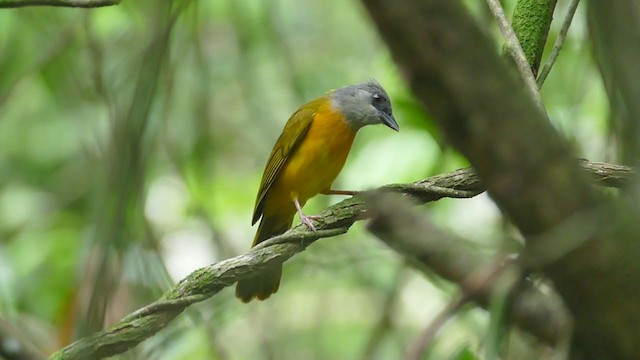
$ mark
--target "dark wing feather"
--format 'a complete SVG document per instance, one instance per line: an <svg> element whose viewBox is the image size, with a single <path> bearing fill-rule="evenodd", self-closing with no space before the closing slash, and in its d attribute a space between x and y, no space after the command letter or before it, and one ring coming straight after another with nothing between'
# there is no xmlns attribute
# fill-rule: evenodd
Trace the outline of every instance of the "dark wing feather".
<svg viewBox="0 0 640 360"><path fill-rule="evenodd" d="M317 104L321 99L316 100L306 104L293 114L286 124L272 151L264 171L253 214L252 224L254 224L259 220L263 213L264 200L268 192L290 155L296 148L305 136L313 120L314 114L317 109Z"/></svg>

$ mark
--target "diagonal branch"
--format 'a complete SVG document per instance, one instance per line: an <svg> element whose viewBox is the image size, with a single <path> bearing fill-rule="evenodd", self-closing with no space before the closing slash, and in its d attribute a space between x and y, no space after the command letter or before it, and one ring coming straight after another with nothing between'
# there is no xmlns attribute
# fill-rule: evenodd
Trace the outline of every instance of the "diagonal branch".
<svg viewBox="0 0 640 360"><path fill-rule="evenodd" d="M99 332L79 340L52 355L51 359L98 359L124 352L150 337L165 327L188 306L208 299L224 288L242 279L251 277L283 262L305 249L318 239L335 236L345 233L354 222L369 217L363 196L354 196L330 207L321 213L321 219L315 222L318 232L310 232L305 226L299 225L284 234L272 238L255 247L248 253L213 264L195 271L181 281L172 289L168 291L157 301L132 313L115 324L108 330ZM420 203L432 202L446 197L461 198L470 198L483 192L484 188L479 178L470 167L435 176L409 184L400 184L383 186L378 190L385 191L398 192ZM617 187L625 183L634 171L629 168L616 165L583 161L583 167L600 185Z"/></svg>
<svg viewBox="0 0 640 360"><path fill-rule="evenodd" d="M564 44L565 39L580 1L581 0L572 0L568 8L567 13L563 22L560 30L553 47L545 64L543 68L539 74L537 80L537 84L539 88L543 88L542 87L556 60Z"/></svg>
<svg viewBox="0 0 640 360"><path fill-rule="evenodd" d="M395 197L374 194L368 195L368 203L373 220L367 226L368 230L390 247L406 257L420 269L436 272L440 276L461 286L462 294L445 313L454 311L471 299L486 309L493 290L495 281L504 268L510 265L509 261L496 262L489 256L479 251L469 242L439 228L420 213ZM568 323L568 317L558 298L551 297L530 284L518 289L513 301L511 316L513 323L542 341L552 345L559 342ZM411 353L421 353L421 345ZM442 317L435 321L446 321L447 317ZM429 331L437 331L437 327Z"/></svg>

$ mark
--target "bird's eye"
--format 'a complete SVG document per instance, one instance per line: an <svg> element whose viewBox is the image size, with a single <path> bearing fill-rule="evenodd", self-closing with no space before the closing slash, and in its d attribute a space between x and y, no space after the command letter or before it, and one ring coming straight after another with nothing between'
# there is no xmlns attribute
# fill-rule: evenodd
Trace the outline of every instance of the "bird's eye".
<svg viewBox="0 0 640 360"><path fill-rule="evenodd" d="M381 98L379 94L373 94L373 102L375 103L380 102Z"/></svg>

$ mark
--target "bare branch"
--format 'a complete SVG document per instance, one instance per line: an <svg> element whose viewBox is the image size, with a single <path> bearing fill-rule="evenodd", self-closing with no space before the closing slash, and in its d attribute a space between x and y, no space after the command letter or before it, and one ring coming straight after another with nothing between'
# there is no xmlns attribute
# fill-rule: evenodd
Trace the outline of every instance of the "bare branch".
<svg viewBox="0 0 640 360"><path fill-rule="evenodd" d="M359 359L366 360L379 359L378 349L382 346L385 336L391 335L393 328L393 314L401 292L406 284L406 278L408 264L403 263L397 272L385 297L383 304L380 309L378 321L373 328L365 346L363 354Z"/></svg>
<svg viewBox="0 0 640 360"><path fill-rule="evenodd" d="M537 82L538 88L542 88L543 85L557 58L566 38L569 29L580 0L572 0L567 11L567 13L564 20L557 38L546 62L538 77Z"/></svg>
<svg viewBox="0 0 640 360"><path fill-rule="evenodd" d="M423 354L427 348L431 345L436 335L443 326L466 304L471 300L469 297L465 296L464 292L459 292L449 303L428 325L409 348L406 353L405 360L419 360L423 358Z"/></svg>
<svg viewBox="0 0 640 360"><path fill-rule="evenodd" d="M121 0L0 0L0 8L18 8L36 6L62 7L81 8L96 8L116 5L120 4Z"/></svg>
<svg viewBox="0 0 640 360"><path fill-rule="evenodd" d="M511 25L504 12L499 0L486 0L491 10L495 17L501 31L505 39L507 48L513 59L531 97L539 109L546 115L546 111L537 84L529 63L526 57L518 39Z"/></svg>

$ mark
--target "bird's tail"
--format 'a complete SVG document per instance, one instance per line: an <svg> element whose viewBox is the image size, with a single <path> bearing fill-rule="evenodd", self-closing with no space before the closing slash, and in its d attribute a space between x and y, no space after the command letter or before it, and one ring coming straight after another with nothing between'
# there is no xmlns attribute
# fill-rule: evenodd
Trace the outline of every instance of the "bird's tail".
<svg viewBox="0 0 640 360"><path fill-rule="evenodd" d="M282 265L264 272L255 277L242 280L237 283L236 290L236 297L246 303L255 298L260 300L264 300L277 291L279 287L282 270ZM286 232L291 226L293 215L289 216L284 216L280 215L268 217L263 216L254 239L252 247L272 237Z"/></svg>

